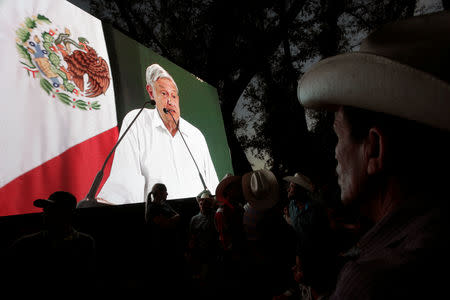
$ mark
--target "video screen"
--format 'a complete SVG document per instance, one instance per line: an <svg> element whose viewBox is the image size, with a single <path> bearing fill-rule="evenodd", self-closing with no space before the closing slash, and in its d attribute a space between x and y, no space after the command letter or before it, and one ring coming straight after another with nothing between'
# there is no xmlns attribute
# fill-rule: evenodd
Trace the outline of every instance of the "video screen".
<svg viewBox="0 0 450 300"><path fill-rule="evenodd" d="M2 67L0 84L4 99L1 103L0 134L0 216L30 213L42 211L32 205L35 199L46 198L55 191L64 190L74 194L79 202L86 196L98 171L102 168L108 155L125 130L124 124L130 124L143 105L152 95L157 105L147 104L128 131L105 166L103 179L97 191L98 196L113 204L144 202L154 183L166 183L168 199L179 199L197 196L205 187L214 194L217 183L227 173L233 173L232 165L216 89L199 78L122 33L68 2L62 1L5 1L1 2L0 39L4 48L0 57ZM163 76L147 89L146 72L149 65L157 65L172 78ZM178 99L177 105L166 97L163 92Z"/></svg>

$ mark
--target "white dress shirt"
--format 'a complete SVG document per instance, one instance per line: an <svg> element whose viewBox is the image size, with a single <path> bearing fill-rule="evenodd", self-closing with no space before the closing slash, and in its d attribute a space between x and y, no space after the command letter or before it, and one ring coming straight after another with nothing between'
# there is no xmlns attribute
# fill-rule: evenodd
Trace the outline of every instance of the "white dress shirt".
<svg viewBox="0 0 450 300"><path fill-rule="evenodd" d="M173 138L169 132L156 109L144 109L116 149L110 175L98 196L112 203L117 204L144 202L155 183L162 183L166 185L169 199L178 199L196 196L204 189L196 167L183 141L180 130L193 155L207 187L213 194L218 184L218 178L210 156L206 141L202 133L195 127L180 117L179 129ZM120 133L120 137L140 110L136 109L130 112L125 116Z"/></svg>

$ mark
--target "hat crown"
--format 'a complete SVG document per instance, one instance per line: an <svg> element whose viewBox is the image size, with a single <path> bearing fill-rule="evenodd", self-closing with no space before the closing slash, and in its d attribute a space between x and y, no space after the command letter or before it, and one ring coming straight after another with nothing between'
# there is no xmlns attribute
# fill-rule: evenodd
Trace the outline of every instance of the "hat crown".
<svg viewBox="0 0 450 300"><path fill-rule="evenodd" d="M427 126L450 131L450 119L448 115L450 104L450 10L442 12L418 16L390 23L373 32L363 41L359 51L350 53L342 54L327 58L313 65L301 78L298 85L297 94L300 101L305 107L335 110L342 106L356 107L364 110L387 114L403 119L421 123Z"/></svg>
<svg viewBox="0 0 450 300"><path fill-rule="evenodd" d="M278 189L278 183L276 178L274 174L268 170L263 169L250 172L245 174L242 178L242 184L244 196L247 202L254 208L260 210L264 210L268 209L272 207L277 203L279 198Z"/></svg>
<svg viewBox="0 0 450 300"><path fill-rule="evenodd" d="M359 51L386 57L428 73L450 84L450 57L448 54L450 51L450 14L447 10L442 12L419 16L386 24L368 35L362 42Z"/></svg>
<svg viewBox="0 0 450 300"><path fill-rule="evenodd" d="M270 189L270 185L269 181L265 172L255 171L252 175L250 181L250 188L253 195L258 199L263 197L269 193Z"/></svg>
<svg viewBox="0 0 450 300"><path fill-rule="evenodd" d="M284 177L284 180L294 183L304 188L309 191L314 191L314 186L310 179L306 176L298 172L293 175L295 176L288 176Z"/></svg>
<svg viewBox="0 0 450 300"><path fill-rule="evenodd" d="M208 191L204 191L200 194L199 198L203 199L206 198L211 198L212 196L212 194Z"/></svg>

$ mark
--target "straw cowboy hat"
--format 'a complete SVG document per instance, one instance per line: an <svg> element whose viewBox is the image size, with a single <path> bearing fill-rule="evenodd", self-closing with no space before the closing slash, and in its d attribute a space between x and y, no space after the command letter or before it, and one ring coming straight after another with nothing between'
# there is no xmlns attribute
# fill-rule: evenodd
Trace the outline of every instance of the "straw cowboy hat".
<svg viewBox="0 0 450 300"><path fill-rule="evenodd" d="M201 199L212 198L213 198L213 197L210 191L208 190L203 190L203 191L199 193L196 197L197 200Z"/></svg>
<svg viewBox="0 0 450 300"><path fill-rule="evenodd" d="M362 43L359 51L335 56L323 60L316 64L301 77L298 84L297 95L302 105L309 108L322 107L334 109L342 105L355 107L373 111L385 113L422 123L433 127L450 130L450 11L436 13L414 17L385 25L368 36Z"/></svg>
<svg viewBox="0 0 450 300"><path fill-rule="evenodd" d="M309 178L302 174L297 172L294 176L287 176L283 178L286 181L294 183L298 185L311 192L313 192L314 188L314 186Z"/></svg>
<svg viewBox="0 0 450 300"><path fill-rule="evenodd" d="M254 208L258 210L266 210L271 208L278 202L279 196L279 189L277 180L275 176L272 172L268 170L263 169L244 174L242 177L242 183L243 193L246 201Z"/></svg>

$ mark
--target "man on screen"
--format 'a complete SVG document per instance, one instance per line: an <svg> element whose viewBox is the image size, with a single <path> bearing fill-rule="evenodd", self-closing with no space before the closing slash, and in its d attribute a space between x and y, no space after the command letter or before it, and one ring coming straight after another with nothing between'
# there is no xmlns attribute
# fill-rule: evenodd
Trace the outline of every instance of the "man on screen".
<svg viewBox="0 0 450 300"><path fill-rule="evenodd" d="M151 99L155 100L157 109L145 109L132 126L127 134L117 148L109 177L98 196L103 199L114 204L119 204L143 202L154 184L159 182L165 184L169 193L168 199L176 199L196 196L199 190L204 189L203 185L197 170L196 163L208 189L214 191L218 183L217 175L211 159L206 141L202 133L180 116L178 87L169 73L157 64L151 64L146 71L147 91ZM124 132L139 110L133 110L126 115L123 121L120 136ZM183 137L195 160L195 164L183 140Z"/></svg>

